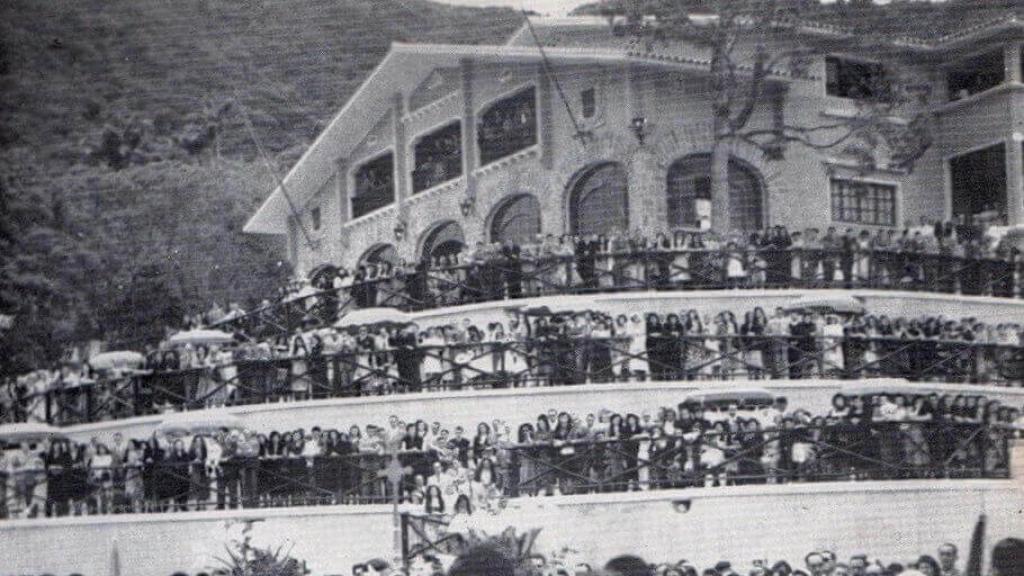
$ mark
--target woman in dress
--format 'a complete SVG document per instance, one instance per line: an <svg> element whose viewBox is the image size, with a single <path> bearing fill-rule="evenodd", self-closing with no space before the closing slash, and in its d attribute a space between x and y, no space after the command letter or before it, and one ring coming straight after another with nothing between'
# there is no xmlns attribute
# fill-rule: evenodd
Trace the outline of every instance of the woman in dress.
<svg viewBox="0 0 1024 576"><path fill-rule="evenodd" d="M537 481L532 485L538 494L550 492L555 480L555 474L551 472L551 465L554 455L554 450L552 446L553 433L549 418L544 414L539 414L535 428L534 442L537 448L531 452L536 455L536 465Z"/></svg>
<svg viewBox="0 0 1024 576"><path fill-rule="evenodd" d="M444 352L445 341L440 327L431 327L422 332L419 340L420 350L423 356L422 367L424 382L424 386L427 390L440 389L443 371L442 356Z"/></svg>
<svg viewBox="0 0 1024 576"><path fill-rule="evenodd" d="M666 320L662 331L664 340L663 345L664 352L663 359L666 365L666 375L673 380L681 379L685 369L684 346L683 340L685 333L685 328L677 314L671 313L666 316Z"/></svg>
<svg viewBox="0 0 1024 576"><path fill-rule="evenodd" d="M845 369L843 349L844 329L837 316L831 315L826 319L826 324L822 329L822 335L823 339L822 343L825 374L832 377L842 377Z"/></svg>
<svg viewBox="0 0 1024 576"><path fill-rule="evenodd" d="M675 287L684 288L690 283L692 277L690 271L690 235L684 231L676 231L673 236L673 250L671 282Z"/></svg>
<svg viewBox="0 0 1024 576"><path fill-rule="evenodd" d="M144 509L144 490L142 478L143 450L140 444L136 440L131 440L125 453L124 468L124 481L125 499L123 512L130 513L142 513Z"/></svg>
<svg viewBox="0 0 1024 576"><path fill-rule="evenodd" d="M742 337L741 342L743 353L743 359L749 379L760 380L764 377L763 338L766 326L763 309L759 315L754 311L745 312L744 321L740 329Z"/></svg>
<svg viewBox="0 0 1024 576"><path fill-rule="evenodd" d="M188 507L188 500L190 493L190 458L183 439L177 439L172 443L171 448L163 462L162 473L165 490L164 497L168 500L172 511L186 511Z"/></svg>
<svg viewBox="0 0 1024 576"><path fill-rule="evenodd" d="M206 443L202 436L193 437L188 453L189 465L188 469L191 499L196 510L204 510L210 498L210 478L207 467L208 456Z"/></svg>
<svg viewBox="0 0 1024 576"><path fill-rule="evenodd" d="M537 494L535 477L537 468L536 463L536 455L533 449L534 439L534 426L528 422L519 426L517 433L518 470L512 472L519 475L511 481L511 486L518 489L518 494L512 494L513 496L520 495L527 495L532 496Z"/></svg>
<svg viewBox="0 0 1024 576"><path fill-rule="evenodd" d="M291 360L289 393L288 400L304 400L308 395L310 387L309 384L308 365L307 358L309 351L305 337L301 333L292 337L289 350L289 356Z"/></svg>
<svg viewBox="0 0 1024 576"><path fill-rule="evenodd" d="M646 349L645 353L649 363L652 379L656 381L660 381L665 380L668 372L668 367L665 356L666 338L660 316L655 313L650 313L645 317L647 318L646 329Z"/></svg>

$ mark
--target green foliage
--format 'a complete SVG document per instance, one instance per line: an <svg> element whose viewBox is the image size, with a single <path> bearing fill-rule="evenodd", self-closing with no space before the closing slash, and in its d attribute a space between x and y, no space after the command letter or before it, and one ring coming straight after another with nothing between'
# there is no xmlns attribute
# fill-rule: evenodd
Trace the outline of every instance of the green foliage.
<svg viewBox="0 0 1024 576"><path fill-rule="evenodd" d="M14 327L0 335L0 377L58 360L66 345L104 338L114 346L140 347L163 336L164 327L178 324L182 315L207 310L212 302L236 301L249 308L272 294L288 274L281 242L242 234L243 224L275 185L247 133L236 102L243 104L280 175L291 165L381 59L392 41L491 43L510 34L522 21L515 11L444 6L421 0L303 0L290 2L206 0L78 0L74 2L9 1L0 3L0 218L0 314L14 314Z"/></svg>
<svg viewBox="0 0 1024 576"><path fill-rule="evenodd" d="M226 570L229 576L305 576L310 573L305 567L304 563L292 557L280 547L276 549L253 547L247 528L241 541L233 541L225 547L227 557L217 559L221 565L219 569Z"/></svg>

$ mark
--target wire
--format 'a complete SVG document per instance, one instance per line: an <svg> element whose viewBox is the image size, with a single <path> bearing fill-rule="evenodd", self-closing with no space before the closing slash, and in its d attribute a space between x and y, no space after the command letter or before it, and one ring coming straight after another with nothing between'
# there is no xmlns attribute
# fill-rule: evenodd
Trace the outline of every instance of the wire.
<svg viewBox="0 0 1024 576"><path fill-rule="evenodd" d="M576 138L585 145L588 139L592 136L591 132L582 128L575 115L559 81L556 75L553 73L551 65L546 53L526 10L523 7L521 10L528 28L533 39L538 48L542 60L542 64L545 74L553 83L565 107L574 129Z"/></svg>
<svg viewBox="0 0 1024 576"><path fill-rule="evenodd" d="M255 129L247 112L244 106L242 105L236 88L232 97L242 115L244 122L251 137L256 147L268 170L273 176L277 182L283 196L284 196L309 248L315 250L315 246L310 235L301 219L301 213L297 210L295 205L287 191L284 181L280 177L265 151L256 133Z"/></svg>

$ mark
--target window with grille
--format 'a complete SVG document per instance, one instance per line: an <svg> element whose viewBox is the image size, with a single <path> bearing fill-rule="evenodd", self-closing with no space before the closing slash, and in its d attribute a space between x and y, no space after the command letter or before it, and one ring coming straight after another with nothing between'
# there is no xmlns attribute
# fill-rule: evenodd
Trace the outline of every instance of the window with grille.
<svg viewBox="0 0 1024 576"><path fill-rule="evenodd" d="M831 179L831 188L832 220L836 222L870 225L896 226L896 187L893 185L844 179Z"/></svg>

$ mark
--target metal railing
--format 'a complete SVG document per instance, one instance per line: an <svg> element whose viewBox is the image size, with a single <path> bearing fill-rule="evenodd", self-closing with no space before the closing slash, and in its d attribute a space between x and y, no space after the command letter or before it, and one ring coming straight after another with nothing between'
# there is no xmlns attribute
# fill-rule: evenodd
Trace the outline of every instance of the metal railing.
<svg viewBox="0 0 1024 576"><path fill-rule="evenodd" d="M780 288L868 288L1021 298L1021 263L1017 258L978 257L878 250L859 252L797 248L793 249L731 249L643 250L596 254L588 256L566 255L498 257L456 266L402 271L386 278L357 278L352 285L285 301L216 324L214 326L262 338L291 333L310 322L326 326L342 314L357 308L384 306L415 310L547 295L658 290L686 290Z"/></svg>
<svg viewBox="0 0 1024 576"><path fill-rule="evenodd" d="M545 494L579 494L749 484L938 478L1009 478L1011 429L993 425L940 421L918 422L865 422L818 425L786 424L779 428L728 433L700 427L686 433L667 435L642 434L619 438L586 437L493 446L472 457L493 462L495 492L505 497ZM316 505L391 503L396 496L385 472L395 457L406 471L397 484L399 500L417 502L432 482L431 471L443 456L432 449L389 454L368 452L306 458L300 456L227 458L214 465L183 454L149 458L141 465L90 468L69 462L42 468L0 473L0 517L29 517ZM452 511L458 495L474 489L465 479L453 476L453 492L441 496L447 511Z"/></svg>
<svg viewBox="0 0 1024 576"><path fill-rule="evenodd" d="M1024 347L964 341L867 337L692 335L675 334L572 338L564 334L551 334L520 341L487 342L348 351L319 355L258 360L240 360L229 366L146 373L17 397L12 405L3 407L2 421L44 420L60 426L217 406L438 391L650 381L760 379L768 380L901 378L916 382L972 383L1013 386L1024 385Z"/></svg>

